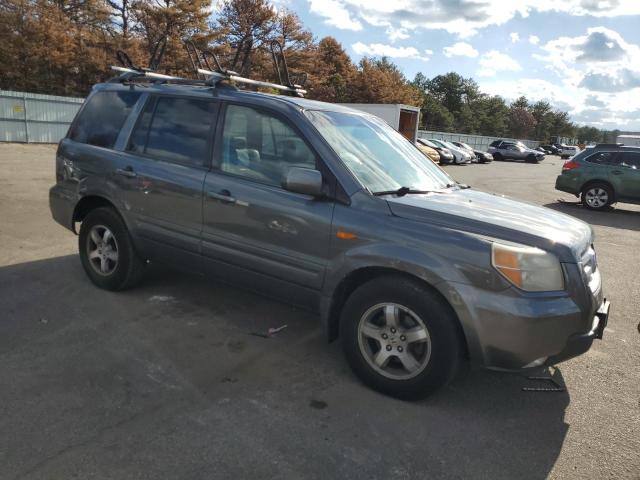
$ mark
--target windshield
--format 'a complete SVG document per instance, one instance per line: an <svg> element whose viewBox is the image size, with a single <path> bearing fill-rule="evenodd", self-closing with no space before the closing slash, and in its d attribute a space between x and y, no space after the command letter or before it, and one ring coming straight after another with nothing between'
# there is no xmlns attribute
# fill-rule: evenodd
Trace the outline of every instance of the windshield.
<svg viewBox="0 0 640 480"><path fill-rule="evenodd" d="M455 182L423 154L410 142L383 121L375 117L368 115L323 111L304 111L315 127L330 145L355 177L372 193L394 190L405 187L415 190L427 190L442 189Z"/></svg>
<svg viewBox="0 0 640 480"><path fill-rule="evenodd" d="M420 138L422 139L418 139L418 142L426 146L433 148L437 148L437 145L436 145L428 140L424 139Z"/></svg>

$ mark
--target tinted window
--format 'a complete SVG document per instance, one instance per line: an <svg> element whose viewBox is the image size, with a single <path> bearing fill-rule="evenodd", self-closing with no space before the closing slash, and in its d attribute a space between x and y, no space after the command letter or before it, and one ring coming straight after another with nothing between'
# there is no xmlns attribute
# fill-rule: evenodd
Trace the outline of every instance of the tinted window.
<svg viewBox="0 0 640 480"><path fill-rule="evenodd" d="M500 141L498 140L494 141L490 144L490 146L495 147L497 147L500 143Z"/></svg>
<svg viewBox="0 0 640 480"><path fill-rule="evenodd" d="M596 164L607 165L611 165L615 164L616 154L615 152L597 152L586 159L587 162Z"/></svg>
<svg viewBox="0 0 640 480"><path fill-rule="evenodd" d="M288 125L268 113L242 106L230 105L226 109L223 137L222 154L220 165L222 171L249 178L274 185L280 186L286 177L289 168L296 167L316 168L316 161L315 156L300 136Z"/></svg>
<svg viewBox="0 0 640 480"><path fill-rule="evenodd" d="M130 139L128 150L149 155L157 158L174 162L201 165L205 164L208 154L212 128L216 106L215 102L205 100L167 97L159 97L150 101L139 119Z"/></svg>
<svg viewBox="0 0 640 480"><path fill-rule="evenodd" d="M112 148L125 121L139 97L140 92L98 92L91 96L71 130L69 136L72 140L101 147Z"/></svg>
<svg viewBox="0 0 640 480"><path fill-rule="evenodd" d="M640 169L640 153L624 152L619 154L618 160L620 165L623 166L634 169Z"/></svg>

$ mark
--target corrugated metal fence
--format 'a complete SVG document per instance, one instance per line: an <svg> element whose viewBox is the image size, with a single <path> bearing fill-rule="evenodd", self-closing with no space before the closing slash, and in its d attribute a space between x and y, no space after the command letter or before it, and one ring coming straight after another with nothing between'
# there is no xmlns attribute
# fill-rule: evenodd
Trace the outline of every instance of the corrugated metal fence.
<svg viewBox="0 0 640 480"><path fill-rule="evenodd" d="M475 135L440 132L435 131L419 130L418 133L418 137L428 139L430 138L451 141L463 142L478 150L486 151L491 143L496 140L506 140L519 141L531 148L535 148L540 145L541 142L529 140L520 140L503 137L494 137Z"/></svg>
<svg viewBox="0 0 640 480"><path fill-rule="evenodd" d="M56 143L65 136L69 126L84 100L83 98L66 97L0 90L0 141L9 142L38 143Z"/></svg>

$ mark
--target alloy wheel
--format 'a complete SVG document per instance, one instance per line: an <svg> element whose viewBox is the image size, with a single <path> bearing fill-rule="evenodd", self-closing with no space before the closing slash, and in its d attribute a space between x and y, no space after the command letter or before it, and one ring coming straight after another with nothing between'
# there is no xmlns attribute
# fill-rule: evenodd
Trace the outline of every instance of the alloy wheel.
<svg viewBox="0 0 640 480"><path fill-rule="evenodd" d="M431 338L428 330L422 319L411 310L401 305L394 303L382 303L369 308L360 319L358 326L358 341L361 353L367 362L375 371L384 376L396 380L405 380L414 377L424 370L428 364L431 356Z"/></svg>
<svg viewBox="0 0 640 480"><path fill-rule="evenodd" d="M98 274L106 276L112 274L118 266L118 259L119 257L117 241L111 230L103 225L94 225L91 229L87 238L87 255L91 266Z"/></svg>
<svg viewBox="0 0 640 480"><path fill-rule="evenodd" d="M593 208L602 208L607 204L609 200L607 191L602 188L598 187L594 187L589 189L585 193L585 200L588 205Z"/></svg>

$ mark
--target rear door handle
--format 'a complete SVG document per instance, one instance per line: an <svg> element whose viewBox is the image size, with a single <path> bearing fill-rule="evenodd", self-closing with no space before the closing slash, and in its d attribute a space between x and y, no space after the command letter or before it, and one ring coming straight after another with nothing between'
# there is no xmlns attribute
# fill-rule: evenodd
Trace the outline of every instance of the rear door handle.
<svg viewBox="0 0 640 480"><path fill-rule="evenodd" d="M615 175L619 175L623 174L623 172L619 170L613 170L611 173Z"/></svg>
<svg viewBox="0 0 640 480"><path fill-rule="evenodd" d="M231 194L228 190L223 190L219 192L213 192L211 191L207 192L207 197L218 200L224 203L233 204L237 201Z"/></svg>
<svg viewBox="0 0 640 480"><path fill-rule="evenodd" d="M132 167L129 166L123 169L120 168L116 169L116 174L126 177L131 178L133 178L137 177L137 173L134 171Z"/></svg>

